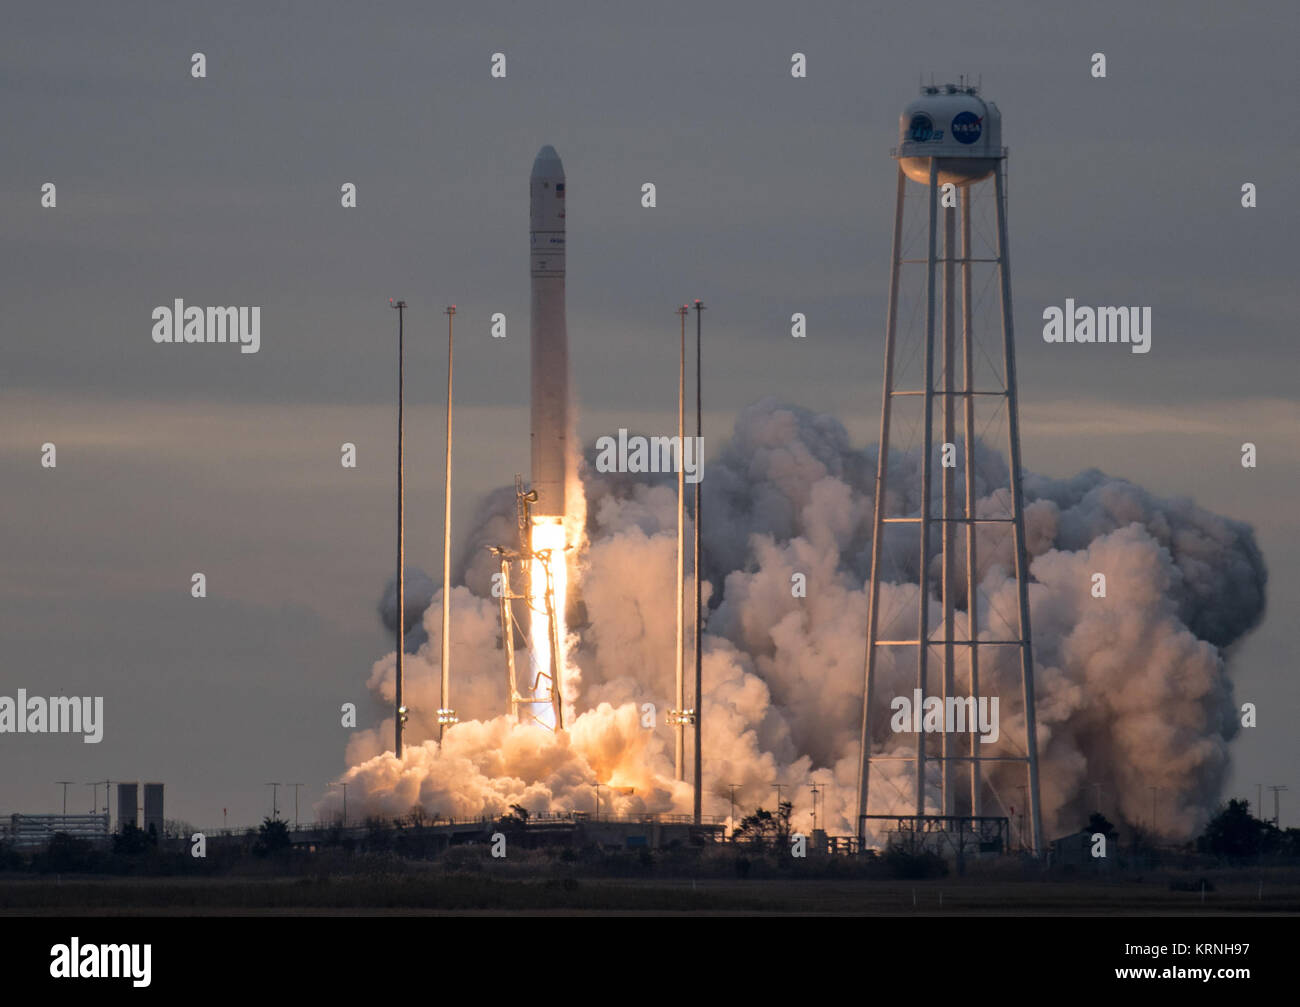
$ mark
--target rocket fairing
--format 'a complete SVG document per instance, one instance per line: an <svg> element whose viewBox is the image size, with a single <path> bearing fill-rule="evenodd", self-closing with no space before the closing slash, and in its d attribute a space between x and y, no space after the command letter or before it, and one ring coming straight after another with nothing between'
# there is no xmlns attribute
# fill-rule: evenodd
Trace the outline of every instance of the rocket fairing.
<svg viewBox="0 0 1300 1007"><path fill-rule="evenodd" d="M531 511L536 516L563 517L566 511L565 497L569 416L567 333L565 309L565 177L562 163L554 148L547 144L540 150L534 162L530 179L531 367L531 464L532 488L539 496Z"/></svg>

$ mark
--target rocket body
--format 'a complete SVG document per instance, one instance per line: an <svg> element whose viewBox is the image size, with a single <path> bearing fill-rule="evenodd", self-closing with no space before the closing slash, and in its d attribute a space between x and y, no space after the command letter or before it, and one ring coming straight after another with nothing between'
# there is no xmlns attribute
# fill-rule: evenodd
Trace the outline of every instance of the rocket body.
<svg viewBox="0 0 1300 1007"><path fill-rule="evenodd" d="M553 147L546 145L537 153L530 179L530 237L531 309L530 321L531 385L531 464L532 486L539 496L531 511L536 516L562 517L566 510L565 502L569 411L567 336L565 303L565 178L562 163Z"/></svg>

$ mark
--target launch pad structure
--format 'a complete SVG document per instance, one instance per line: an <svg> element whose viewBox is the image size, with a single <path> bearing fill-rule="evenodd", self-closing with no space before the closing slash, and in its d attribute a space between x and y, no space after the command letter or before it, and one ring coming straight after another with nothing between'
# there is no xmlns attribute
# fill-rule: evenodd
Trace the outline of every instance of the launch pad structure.
<svg viewBox="0 0 1300 1007"><path fill-rule="evenodd" d="M559 607L556 600L553 563L566 561L563 552L551 549L533 550L531 543L532 507L539 497L536 490L524 490L521 477L516 475L516 501L519 541L516 547L495 546L488 549L500 560L500 624L507 677L510 712L518 721L521 708L551 707L554 731L564 728L560 664L562 652L560 646ZM529 629L538 617L546 619L549 653L545 668L537 668L532 658L532 648L524 644L532 676L526 693L520 691L518 678L516 634L526 641L532 639ZM530 588L534 581L534 563L544 572L545 582L541 608ZM520 567L524 593L518 593L513 589L512 567ZM515 602L524 602L527 623L522 627L515 613ZM540 725L550 727L545 720L533 714L533 720Z"/></svg>
<svg viewBox="0 0 1300 1007"><path fill-rule="evenodd" d="M1002 816L882 815L864 815L866 822L877 821L886 826L893 825L892 829L887 828L887 848L901 850L909 854L932 853L942 856L953 855L959 859L969 855L1001 855L1009 852L1010 834L1010 819Z"/></svg>

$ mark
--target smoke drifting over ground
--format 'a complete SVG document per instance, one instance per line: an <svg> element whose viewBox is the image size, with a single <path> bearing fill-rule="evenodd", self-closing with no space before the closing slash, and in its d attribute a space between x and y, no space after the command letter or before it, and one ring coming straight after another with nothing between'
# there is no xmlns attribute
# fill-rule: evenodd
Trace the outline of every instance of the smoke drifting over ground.
<svg viewBox="0 0 1300 1007"><path fill-rule="evenodd" d="M1191 834L1217 803L1238 721L1226 650L1261 619L1266 569L1250 528L1180 500L1162 500L1131 483L1091 469L1066 481L1026 474L1025 490L1044 826L1049 837L1077 830L1096 806L1096 783L1107 815L1129 824L1150 819L1150 786L1159 787L1159 831L1172 837ZM511 722L492 577L498 567L482 546L515 540L513 491L491 494L460 563L452 598L453 703L461 718L438 747L434 717L439 704L440 588L408 578L406 700L412 711L404 761L391 756L394 654L377 662L368 681L382 724L354 734L347 749L350 813L402 815L418 802L430 813L460 818L501 815L518 803L532 812L594 810L599 782L602 813L690 812L691 787L673 781L672 734L666 718L674 696L675 476L598 475L590 464L583 469L588 542L575 561L586 622L570 629L569 731L558 734ZM767 399L745 410L704 479L707 627L704 639L704 813L725 817L732 783L738 808L774 807L776 782L795 796L795 826L809 827L809 777L826 782L824 826L833 834L852 834L856 790L876 448L854 449L839 420ZM990 640L1015 635L1016 592L1010 535L997 525L979 534L979 630ZM893 524L885 538L881 628L895 638L916 634L919 602L915 529ZM1001 738L979 754L1022 755L1024 731L1017 661L1012 648L980 648L981 693L1001 699ZM912 755L913 736L889 728L889 697L911 694L915 684L915 650L879 660L873 754ZM912 784L907 762L873 763L872 813L910 812ZM1007 513L1006 462L977 444L977 505L982 515ZM919 456L892 451L889 512L919 514L919 500L895 494L919 484ZM1020 802L1021 764L988 770L985 814L1006 814ZM929 623L938 638L943 607L931 596ZM396 618L392 589L380 607L390 627ZM1106 598L1092 597L1094 573L1106 574ZM959 655L955 678L963 695L967 660ZM337 815L340 800L331 794L317 810ZM806 598L791 592L795 574L806 577ZM955 637L966 637L965 614L958 610ZM937 807L938 766L927 780Z"/></svg>

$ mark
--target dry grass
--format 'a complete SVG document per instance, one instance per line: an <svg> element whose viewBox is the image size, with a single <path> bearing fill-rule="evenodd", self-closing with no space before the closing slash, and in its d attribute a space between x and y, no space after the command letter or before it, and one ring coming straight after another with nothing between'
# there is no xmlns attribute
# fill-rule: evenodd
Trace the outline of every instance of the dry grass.
<svg viewBox="0 0 1300 1007"><path fill-rule="evenodd" d="M122 914L217 915L252 913L327 914L503 912L614 913L681 913L879 915L1151 915L1300 914L1300 879L1266 881L1261 897L1257 878L1213 878L1214 892L1170 891L1167 878L1137 882L946 879L911 882L850 880L584 879L529 881L494 878L477 873L286 879L131 878L127 879L7 879L0 883L0 913L11 915L111 915Z"/></svg>

